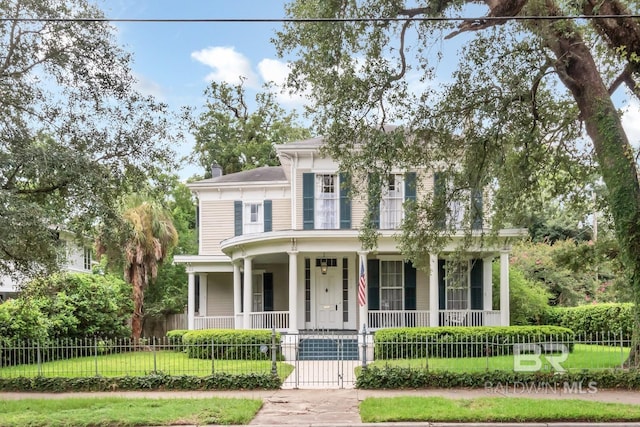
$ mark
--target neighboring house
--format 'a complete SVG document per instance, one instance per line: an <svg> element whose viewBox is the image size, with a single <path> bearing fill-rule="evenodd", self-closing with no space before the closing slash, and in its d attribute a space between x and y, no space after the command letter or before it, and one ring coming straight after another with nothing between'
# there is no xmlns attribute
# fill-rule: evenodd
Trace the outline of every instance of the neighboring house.
<svg viewBox="0 0 640 427"><path fill-rule="evenodd" d="M367 214L366 189L350 188L347 175L338 173L338 163L320 155L321 138L276 146L282 166L261 168L225 175L215 166L212 178L188 184L198 199L199 254L175 256L175 262L186 264L188 275L188 329L219 328L257 329L271 328L292 333L302 330L368 330L384 327L461 325L509 325L509 243L525 234L523 229L500 229L500 246L488 246L487 241L479 242L482 231L482 192L469 197L469 206L475 205L473 242L464 261L455 263L449 257L465 236L461 230L441 252L429 254L427 271L418 270L402 256L397 246L397 235L403 216L403 202L423 191L438 191L438 175L427 171L399 171L384 180L380 205L372 219L379 229L378 247L373 251L363 251L358 228ZM500 264L500 307L492 307L492 262L497 259ZM467 206L452 206L449 221L460 221ZM359 297L360 281L365 282L364 292Z"/></svg>
<svg viewBox="0 0 640 427"><path fill-rule="evenodd" d="M92 249L90 245L80 247L71 233L64 231L58 232L58 242L61 247L60 253L63 258L61 261L60 270L65 271L74 272L91 273L93 264ZM20 279L14 279L4 276L0 276L0 302L5 299L14 297L17 293L21 283Z"/></svg>

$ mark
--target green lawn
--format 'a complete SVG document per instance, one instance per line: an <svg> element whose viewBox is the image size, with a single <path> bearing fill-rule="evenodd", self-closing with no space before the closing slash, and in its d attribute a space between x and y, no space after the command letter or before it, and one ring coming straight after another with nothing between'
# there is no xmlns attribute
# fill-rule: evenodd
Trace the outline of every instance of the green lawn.
<svg viewBox="0 0 640 427"><path fill-rule="evenodd" d="M66 398L64 399L32 399L0 401L0 425L4 427L63 427L74 426L109 427L163 425L248 424L263 404L261 400L216 398L200 399L153 399L101 398Z"/></svg>
<svg viewBox="0 0 640 427"><path fill-rule="evenodd" d="M434 358L379 360L369 364L372 366L384 367L386 365L408 367L419 369L427 368L431 370L446 370L456 372L472 372L492 370L499 370L514 371L514 356L506 356L455 358ZM570 353L566 361L559 364L567 370L598 369L608 369L620 367L629 354L629 348L625 348L596 345L576 344L572 353ZM551 370L551 366L542 354L542 370Z"/></svg>
<svg viewBox="0 0 640 427"><path fill-rule="evenodd" d="M438 397L397 397L393 398L366 398L360 405L360 414L363 422L408 422L412 421L435 422L616 422L640 420L640 405L630 405L577 400L563 400L496 397L471 399L449 399Z"/></svg>
<svg viewBox="0 0 640 427"><path fill-rule="evenodd" d="M215 372L223 372L233 374L260 373L271 372L271 362L267 360L215 360L189 359L185 353L169 351L138 351L93 357L84 357L43 363L39 368L37 364L12 366L0 368L0 377L31 377L40 375L47 377L81 377L102 376L106 377L125 376L141 376L156 372L174 376L181 375L208 376ZM287 363L277 362L278 375L283 379L291 373L293 367Z"/></svg>

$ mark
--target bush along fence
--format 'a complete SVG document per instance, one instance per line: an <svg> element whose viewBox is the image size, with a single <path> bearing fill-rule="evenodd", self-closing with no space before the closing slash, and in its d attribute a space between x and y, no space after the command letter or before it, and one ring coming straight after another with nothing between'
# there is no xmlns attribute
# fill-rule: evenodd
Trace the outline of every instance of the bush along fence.
<svg viewBox="0 0 640 427"><path fill-rule="evenodd" d="M298 364L294 362L301 342L310 335L286 335L267 330L176 330L162 338L144 339L140 341L98 339L21 342L0 339L0 390L68 391L73 390L194 389L277 389ZM351 336L358 341L360 365L357 369L357 388L435 387L478 387L523 379L579 378L597 381L600 387L640 388L640 373L624 371L623 366L629 352L629 341L623 332L576 334L570 329L552 326L514 327L461 327L384 329ZM317 369L325 369L323 364L319 360ZM332 335L326 335L322 341L329 341Z"/></svg>

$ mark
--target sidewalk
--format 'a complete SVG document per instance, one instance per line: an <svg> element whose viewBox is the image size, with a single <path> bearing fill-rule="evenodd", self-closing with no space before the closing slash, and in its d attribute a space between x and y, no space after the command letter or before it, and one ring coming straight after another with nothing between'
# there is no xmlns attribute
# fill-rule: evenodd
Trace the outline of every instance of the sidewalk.
<svg viewBox="0 0 640 427"><path fill-rule="evenodd" d="M509 393L502 393L495 390L473 389L382 390L334 389L308 389L302 390L292 389L284 390L223 391L173 391L74 393L51 394L47 393L0 393L0 400L15 399L40 398L60 399L70 397L95 397L102 396L136 398L178 398L235 397L259 399L263 400L264 405L250 424L254 426L292 425L320 427L357 425L382 427L387 426L436 426L475 425L490 426L495 424L407 423L388 423L362 424L358 412L358 404L367 397L422 396L439 396L449 398L470 398L503 396L511 398L525 397L532 398L576 399L640 405L640 393L635 391L599 390L595 393L562 393L559 389L556 393L550 392L527 393L523 390ZM500 423L494 425L502 427L511 425L540 427L549 425L558 426L595 425L591 423L540 423L512 424ZM640 423L611 423L601 425L614 426L636 426L640 427Z"/></svg>

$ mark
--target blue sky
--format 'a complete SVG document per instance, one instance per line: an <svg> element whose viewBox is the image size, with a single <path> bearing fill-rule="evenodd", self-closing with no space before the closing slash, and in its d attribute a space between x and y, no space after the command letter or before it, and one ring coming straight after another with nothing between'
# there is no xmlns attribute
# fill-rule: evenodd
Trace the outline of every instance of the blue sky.
<svg viewBox="0 0 640 427"><path fill-rule="evenodd" d="M211 80L235 83L240 75L247 77L245 85L250 92L257 90L267 81L282 82L286 76L286 63L277 58L275 48L270 41L281 24L275 23L125 23L116 23L118 41L125 49L133 54L133 69L138 80L138 87L143 93L151 94L176 109L182 106L201 107L204 102L203 92ZM104 0L98 3L108 18L169 18L173 19L218 18L284 18L284 1L237 0ZM298 100L282 96L279 101L290 108L300 107ZM185 178L199 171L197 167L186 165L179 175ZM193 143L190 138L180 150L180 154L188 154Z"/></svg>
<svg viewBox="0 0 640 427"><path fill-rule="evenodd" d="M211 80L237 83L240 74L248 78L245 84L250 96L267 81L283 82L287 73L286 63L278 58L274 47L270 40L282 25L278 23L116 23L118 41L125 49L133 54L133 69L138 80L138 89L147 94L151 94L176 109L185 106L200 108L204 103L203 92ZM283 18L285 0L97 0L108 18L132 18L136 19L153 18L189 19L202 18ZM622 120L634 146L640 141L640 106L636 101L621 106L626 112ZM454 52L463 44L463 37L454 37L451 47L444 50L451 54L438 70L439 80L447 80L447 64L454 64L457 58ZM280 95L279 100L284 107L300 109L300 99ZM195 165L186 165L179 173L183 179L201 171ZM193 138L189 137L178 151L182 155L189 154L193 145Z"/></svg>

